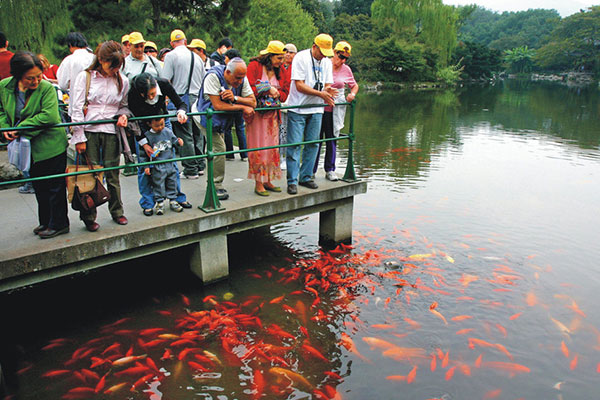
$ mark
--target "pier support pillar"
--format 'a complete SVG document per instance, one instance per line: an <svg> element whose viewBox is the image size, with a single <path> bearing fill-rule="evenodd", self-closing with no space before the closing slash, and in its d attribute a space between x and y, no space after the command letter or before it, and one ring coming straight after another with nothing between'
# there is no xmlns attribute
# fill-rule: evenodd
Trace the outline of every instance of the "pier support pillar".
<svg viewBox="0 0 600 400"><path fill-rule="evenodd" d="M341 242L350 243L352 238L353 201L353 197L348 197L343 204L333 209L320 212L319 233L319 244L330 246Z"/></svg>
<svg viewBox="0 0 600 400"><path fill-rule="evenodd" d="M228 264L227 236L225 232L217 232L219 233L210 234L202 237L198 243L193 244L190 259L190 265L192 272L200 278L205 284L219 280L227 277L229 273Z"/></svg>

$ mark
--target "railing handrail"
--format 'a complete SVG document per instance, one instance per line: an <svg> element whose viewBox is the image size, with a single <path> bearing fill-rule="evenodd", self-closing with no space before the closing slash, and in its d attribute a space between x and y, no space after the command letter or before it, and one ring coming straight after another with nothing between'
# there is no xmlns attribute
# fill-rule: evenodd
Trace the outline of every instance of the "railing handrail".
<svg viewBox="0 0 600 400"><path fill-rule="evenodd" d="M171 162L199 159L208 159L207 190L204 204L199 208L206 212L221 210L220 203L217 197L213 179L212 164L214 157L279 148L341 140L349 140L349 153L346 171L342 180L349 181L356 181L354 170L352 153L354 137L354 109L356 100L351 102L335 103L336 106L350 106L350 132L346 135L341 135L337 137L282 144L249 149L243 149L212 153L212 115L217 114L233 114L241 111L218 111L210 109L206 111L185 113L190 117L205 115L207 119L206 135L207 139L207 149L206 154L153 161L132 163L111 167L98 168L91 171L79 171L32 178L23 179L0 182L0 187L10 185L42 180L52 179L128 168L136 168ZM47 129L53 127L65 127L81 125L92 125L112 123L116 123L117 119L62 123L49 125L20 127L0 128L0 134L5 131L20 131L42 129ZM299 106L286 106L266 108L256 108L255 111L271 111L291 109L323 107L327 104L307 104ZM155 115L129 118L130 121L164 118L176 118L177 114L159 114Z"/></svg>

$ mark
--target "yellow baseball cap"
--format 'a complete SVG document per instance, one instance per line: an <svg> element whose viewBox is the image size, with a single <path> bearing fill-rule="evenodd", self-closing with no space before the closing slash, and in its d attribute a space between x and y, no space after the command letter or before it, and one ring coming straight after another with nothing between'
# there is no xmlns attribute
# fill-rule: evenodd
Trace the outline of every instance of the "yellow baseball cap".
<svg viewBox="0 0 600 400"><path fill-rule="evenodd" d="M146 41L145 44L145 48L149 48L148 47L152 48L158 52L158 49L155 43L151 41Z"/></svg>
<svg viewBox="0 0 600 400"><path fill-rule="evenodd" d="M204 41L200 39L192 39L192 41L186 46L189 48L197 48L195 49L201 48L205 50L206 50L206 45Z"/></svg>
<svg viewBox="0 0 600 400"><path fill-rule="evenodd" d="M123 35L121 39L121 43L129 42L130 39L128 34L124 34L126 35Z"/></svg>
<svg viewBox="0 0 600 400"><path fill-rule="evenodd" d="M141 43L145 43L145 41L141 33L139 32L131 32L129 35L129 41L131 45L135 45Z"/></svg>
<svg viewBox="0 0 600 400"><path fill-rule="evenodd" d="M351 54L351 46L348 42L342 41L341 41L337 43L334 49L336 51L340 51L347 52L350 56Z"/></svg>
<svg viewBox="0 0 600 400"><path fill-rule="evenodd" d="M285 54L284 44L280 41L275 40L269 42L267 48L263 50L261 50L259 54L261 55L268 54Z"/></svg>
<svg viewBox="0 0 600 400"><path fill-rule="evenodd" d="M332 57L334 54L332 48L333 44L333 40L331 36L326 34L320 34L315 37L314 42L319 48L323 54L327 57Z"/></svg>
<svg viewBox="0 0 600 400"><path fill-rule="evenodd" d="M178 29L171 31L170 40L171 42L178 41L184 39L186 39L184 32Z"/></svg>

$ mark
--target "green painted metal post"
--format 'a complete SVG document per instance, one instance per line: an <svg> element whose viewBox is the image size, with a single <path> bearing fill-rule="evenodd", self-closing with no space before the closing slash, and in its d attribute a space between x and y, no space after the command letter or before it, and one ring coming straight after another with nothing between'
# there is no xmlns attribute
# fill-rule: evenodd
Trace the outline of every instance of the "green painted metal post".
<svg viewBox="0 0 600 400"><path fill-rule="evenodd" d="M213 110L209 108L206 115L207 121L206 131L207 141L207 182L205 198L203 205L198 207L198 208L207 213L223 210L217 196L216 189L214 182L214 168L213 161L214 159L212 135L213 129L212 123L213 114Z"/></svg>
<svg viewBox="0 0 600 400"><path fill-rule="evenodd" d="M349 139L349 144L347 162L345 173L342 180L346 182L353 182L357 181L357 180L354 168L353 155L353 143L355 138L354 131L354 126L355 108L356 100L353 100L350 104L350 125L348 137Z"/></svg>

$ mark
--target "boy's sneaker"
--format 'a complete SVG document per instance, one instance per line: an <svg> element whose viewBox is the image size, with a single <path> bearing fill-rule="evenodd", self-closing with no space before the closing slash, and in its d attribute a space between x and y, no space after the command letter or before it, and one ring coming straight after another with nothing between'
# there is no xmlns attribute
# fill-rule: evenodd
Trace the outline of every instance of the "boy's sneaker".
<svg viewBox="0 0 600 400"><path fill-rule="evenodd" d="M181 212L183 211L183 207L175 200L171 200L170 203L170 209L175 212Z"/></svg>
<svg viewBox="0 0 600 400"><path fill-rule="evenodd" d="M164 213L164 203L162 202L158 202L155 207L155 211L156 215L163 215Z"/></svg>
<svg viewBox="0 0 600 400"><path fill-rule="evenodd" d="M24 185L18 188L18 192L22 194L34 194L35 192L35 191L31 182L26 182Z"/></svg>

